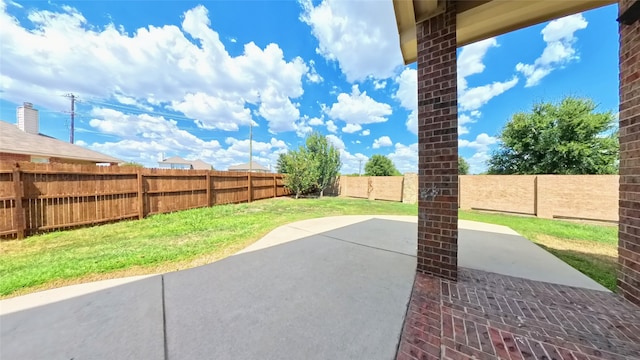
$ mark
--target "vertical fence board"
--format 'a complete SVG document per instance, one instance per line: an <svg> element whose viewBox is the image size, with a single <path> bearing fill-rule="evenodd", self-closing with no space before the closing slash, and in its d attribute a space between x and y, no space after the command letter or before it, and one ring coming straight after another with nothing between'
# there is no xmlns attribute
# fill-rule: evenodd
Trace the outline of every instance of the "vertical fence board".
<svg viewBox="0 0 640 360"><path fill-rule="evenodd" d="M144 181L141 169L140 168L137 172L137 195L138 203L137 201L138 207L138 217L139 219L143 219L145 215L144 212Z"/></svg>
<svg viewBox="0 0 640 360"><path fill-rule="evenodd" d="M20 172L19 168L15 168L13 171L13 179L14 193L14 209L13 213L14 223L15 229L16 227L17 238L20 239L24 238L25 232L24 233L25 227L24 214L22 208L22 188Z"/></svg>

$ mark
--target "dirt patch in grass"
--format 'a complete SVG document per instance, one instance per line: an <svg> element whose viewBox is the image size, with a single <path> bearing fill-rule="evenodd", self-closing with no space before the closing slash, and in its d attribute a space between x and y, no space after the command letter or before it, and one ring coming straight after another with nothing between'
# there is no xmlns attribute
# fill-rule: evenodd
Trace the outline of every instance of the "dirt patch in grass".
<svg viewBox="0 0 640 360"><path fill-rule="evenodd" d="M585 254L589 254L617 259L618 253L617 247L609 244L600 243L591 241L564 239L542 234L535 236L535 242L548 247L559 250L580 252Z"/></svg>

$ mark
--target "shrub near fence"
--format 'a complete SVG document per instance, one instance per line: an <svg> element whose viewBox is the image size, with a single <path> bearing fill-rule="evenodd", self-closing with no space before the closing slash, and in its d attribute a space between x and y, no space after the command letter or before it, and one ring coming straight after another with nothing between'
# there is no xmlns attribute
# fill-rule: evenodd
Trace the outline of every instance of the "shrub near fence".
<svg viewBox="0 0 640 360"><path fill-rule="evenodd" d="M193 170L154 169L112 166L108 167L61 164L10 163L0 161L0 238L21 238L37 232L111 222L126 219L141 219L149 215L223 204L237 203L288 195L288 191L284 186L281 174Z"/></svg>

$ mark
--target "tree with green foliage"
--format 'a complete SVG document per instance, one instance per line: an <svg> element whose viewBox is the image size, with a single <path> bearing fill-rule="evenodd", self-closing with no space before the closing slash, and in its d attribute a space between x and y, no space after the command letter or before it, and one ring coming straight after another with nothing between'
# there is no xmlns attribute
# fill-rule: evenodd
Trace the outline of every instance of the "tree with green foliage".
<svg viewBox="0 0 640 360"><path fill-rule="evenodd" d="M145 167L141 164L136 162L131 162L133 161L129 162L121 163L120 166L129 167L141 167L139 168Z"/></svg>
<svg viewBox="0 0 640 360"><path fill-rule="evenodd" d="M281 153L278 158L277 160L276 167L276 171L281 174L286 174L290 171L287 168L286 161L287 153Z"/></svg>
<svg viewBox="0 0 640 360"><path fill-rule="evenodd" d="M463 158L464 157L458 156L458 171L459 175L467 175L469 172L469 166L468 162Z"/></svg>
<svg viewBox="0 0 640 360"><path fill-rule="evenodd" d="M376 154L369 159L365 165L365 176L397 176L401 174L396 168L392 161L387 157L383 155Z"/></svg>
<svg viewBox="0 0 640 360"><path fill-rule="evenodd" d="M503 129L499 137L501 141L500 147L492 155L488 163L490 174L614 174L618 172L619 147L618 136L615 126L615 115L611 112L595 112L596 106L593 100L567 97L559 103L540 103L533 106L532 113L516 113Z"/></svg>
<svg viewBox="0 0 640 360"><path fill-rule="evenodd" d="M285 186L295 193L295 198L298 199L303 192L307 191L316 184L318 178L317 169L313 156L307 149L301 146L298 150L291 150L286 154L281 157L283 163L283 167L287 170L283 179Z"/></svg>
<svg viewBox="0 0 640 360"><path fill-rule="evenodd" d="M306 148L312 158L312 162L315 166L317 170L316 173L318 177L315 184L320 192L320 197L323 197L324 190L331 184L335 182L337 176L341 165L340 154L337 148L328 142L327 138L318 132L316 131L308 136L306 140Z"/></svg>

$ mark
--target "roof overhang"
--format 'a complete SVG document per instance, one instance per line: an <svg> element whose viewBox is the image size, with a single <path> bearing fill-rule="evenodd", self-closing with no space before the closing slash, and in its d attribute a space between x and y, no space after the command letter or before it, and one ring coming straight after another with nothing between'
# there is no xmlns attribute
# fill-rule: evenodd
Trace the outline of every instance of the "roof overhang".
<svg viewBox="0 0 640 360"><path fill-rule="evenodd" d="M466 0L456 2L457 12L457 45L461 46L553 19L615 3L615 0ZM443 12L450 0L392 0L395 14L401 50L405 64L415 63L417 56L417 47L416 28L417 24Z"/></svg>

